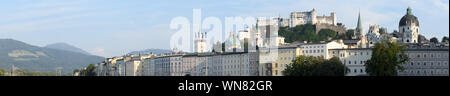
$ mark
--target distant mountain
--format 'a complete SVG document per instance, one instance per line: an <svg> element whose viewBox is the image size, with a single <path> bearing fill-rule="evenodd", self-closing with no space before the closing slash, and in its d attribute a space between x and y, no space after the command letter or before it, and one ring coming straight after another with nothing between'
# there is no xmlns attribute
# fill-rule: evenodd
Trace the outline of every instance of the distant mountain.
<svg viewBox="0 0 450 96"><path fill-rule="evenodd" d="M81 53L88 55L92 55L91 54L81 49L65 43L54 43L56 44L51 44L44 47L49 48L50 48L62 50Z"/></svg>
<svg viewBox="0 0 450 96"><path fill-rule="evenodd" d="M137 54L135 55L140 54L148 54L152 53L156 54L167 53L171 53L172 51L173 50L159 49L148 49L144 50L138 51L133 51L127 54Z"/></svg>
<svg viewBox="0 0 450 96"><path fill-rule="evenodd" d="M4 69L9 70L12 65L20 69L24 69L32 71L49 72L55 72L55 68L62 67L62 73L71 73L76 68L80 68L88 66L90 64L94 64L103 61L104 57L83 54L83 53L67 51L63 50L55 49L51 48L41 47L30 45L23 42L11 39L0 39L0 69Z"/></svg>

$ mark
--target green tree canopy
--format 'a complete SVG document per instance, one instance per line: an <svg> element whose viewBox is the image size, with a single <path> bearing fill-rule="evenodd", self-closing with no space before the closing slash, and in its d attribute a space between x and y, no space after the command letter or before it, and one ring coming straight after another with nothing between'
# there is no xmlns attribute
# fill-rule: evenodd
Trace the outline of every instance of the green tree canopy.
<svg viewBox="0 0 450 96"><path fill-rule="evenodd" d="M435 37L434 37L430 39L430 43L439 43L438 39Z"/></svg>
<svg viewBox="0 0 450 96"><path fill-rule="evenodd" d="M95 67L95 65L94 64L90 64L87 68L86 66L86 69L81 70L81 72L80 72L82 76L96 76Z"/></svg>
<svg viewBox="0 0 450 96"><path fill-rule="evenodd" d="M345 67L339 59L340 58L334 57L328 60L323 59L323 57L302 56L298 56L293 62L293 64L289 65L283 72L284 75L287 76L343 76L345 75L344 70Z"/></svg>
<svg viewBox="0 0 450 96"><path fill-rule="evenodd" d="M330 29L321 29L318 33L318 39L321 41L328 40L330 38L337 38L337 36L336 32Z"/></svg>
<svg viewBox="0 0 450 96"><path fill-rule="evenodd" d="M6 71L4 69L0 69L0 76L4 76Z"/></svg>
<svg viewBox="0 0 450 96"><path fill-rule="evenodd" d="M293 28L284 27L280 27L279 31L279 35L285 37L285 42L289 43L296 42L301 42L305 41L310 42L314 42L325 41L329 39L330 38L332 39L339 38L339 37L334 30L328 29L322 29L317 33L316 34L315 25L309 24L305 24L303 25L299 25Z"/></svg>
<svg viewBox="0 0 450 96"><path fill-rule="evenodd" d="M372 76L396 76L398 71L398 70L403 71L405 69L400 65L403 63L409 60L405 52L406 45L399 43L395 42L391 42L387 40L383 40L382 42L376 43L373 49L372 50L372 55L370 60L367 60L365 64L367 73Z"/></svg>
<svg viewBox="0 0 450 96"><path fill-rule="evenodd" d="M346 35L346 39L351 39L354 35L355 30L354 29L351 29L347 30L346 34L344 35Z"/></svg>
<svg viewBox="0 0 450 96"><path fill-rule="evenodd" d="M448 42L449 40L450 39L446 36L443 37L441 42Z"/></svg>

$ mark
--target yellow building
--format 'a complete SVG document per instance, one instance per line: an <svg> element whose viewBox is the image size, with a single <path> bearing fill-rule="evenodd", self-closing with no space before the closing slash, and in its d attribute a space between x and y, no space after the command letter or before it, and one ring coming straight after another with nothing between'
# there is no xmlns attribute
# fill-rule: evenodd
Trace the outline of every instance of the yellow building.
<svg viewBox="0 0 450 96"><path fill-rule="evenodd" d="M259 75L260 76L283 76L282 71L287 68L287 66L291 64L294 59L295 61L295 57L299 56L303 54L299 44L294 44L290 45L287 45L278 47L278 49L274 50L266 50L262 49L259 54L260 56ZM272 52L275 51L277 52Z"/></svg>
<svg viewBox="0 0 450 96"><path fill-rule="evenodd" d="M301 55L303 54L301 49L298 45L300 44L295 44L297 45L282 46L278 48L278 55L277 59L273 65L272 64L272 69L273 71L272 76L283 76L282 71L286 69L288 65L290 65L296 57Z"/></svg>

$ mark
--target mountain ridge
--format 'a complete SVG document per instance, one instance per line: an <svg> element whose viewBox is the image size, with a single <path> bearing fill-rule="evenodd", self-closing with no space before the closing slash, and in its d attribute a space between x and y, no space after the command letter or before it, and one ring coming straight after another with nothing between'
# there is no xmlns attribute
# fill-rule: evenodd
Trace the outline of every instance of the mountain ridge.
<svg viewBox="0 0 450 96"><path fill-rule="evenodd" d="M21 69L24 69L32 71L49 72L55 72L55 68L62 67L62 73L71 73L75 69L83 68L83 67L103 61L104 57L97 56L91 55L87 55L82 53L62 50L50 48L36 46L28 44L24 42L12 39L0 39L0 69L10 69L12 65Z"/></svg>
<svg viewBox="0 0 450 96"><path fill-rule="evenodd" d="M91 55L90 53L83 50L72 45L66 43L58 42L60 43L55 43L44 46L44 47L49 48L57 49L62 50L76 52L82 53L87 55Z"/></svg>

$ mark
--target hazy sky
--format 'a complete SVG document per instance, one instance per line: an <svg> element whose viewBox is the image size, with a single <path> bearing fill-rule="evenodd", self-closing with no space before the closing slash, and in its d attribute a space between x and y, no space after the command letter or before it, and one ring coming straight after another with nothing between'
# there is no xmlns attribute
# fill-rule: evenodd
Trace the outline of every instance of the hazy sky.
<svg viewBox="0 0 450 96"><path fill-rule="evenodd" d="M42 46L53 43L64 42L78 47L96 55L109 57L122 55L131 51L152 48L169 49L169 39L175 30L169 29L169 24L172 18L179 16L184 16L192 19L192 8L201 8L203 18L211 16L217 17L223 20L227 16L279 16L287 18L291 11L309 11L315 8L319 15L328 15L332 12L336 12L339 21L349 28L355 28L357 21L358 11L361 11L362 20L365 31L367 32L369 24L376 24L388 28L389 32L397 29L400 18L406 13L406 7L411 6L413 14L418 17L421 29L419 33L424 35L428 38L435 37L441 38L449 35L449 4L448 0L220 0L222 1L214 0L0 0L0 38L10 38L22 41L33 45Z"/></svg>

